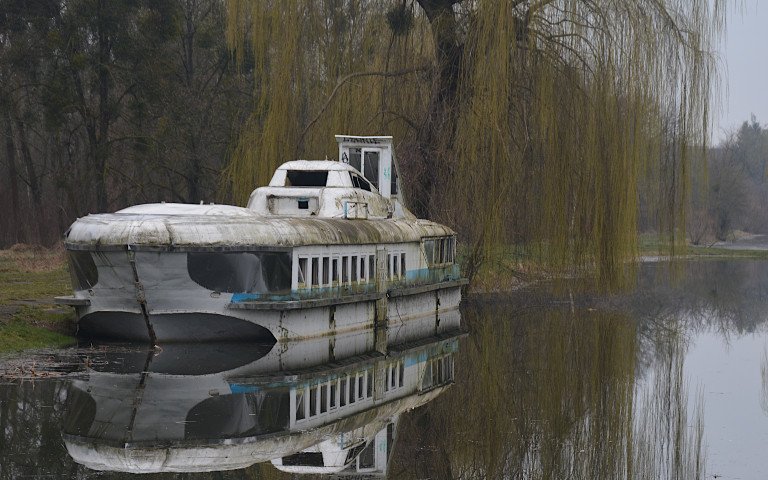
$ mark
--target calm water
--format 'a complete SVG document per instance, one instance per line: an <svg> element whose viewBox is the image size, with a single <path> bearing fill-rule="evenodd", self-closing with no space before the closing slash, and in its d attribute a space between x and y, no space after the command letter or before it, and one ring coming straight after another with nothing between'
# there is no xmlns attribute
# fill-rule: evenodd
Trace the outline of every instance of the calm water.
<svg viewBox="0 0 768 480"><path fill-rule="evenodd" d="M297 477L299 471L341 470L358 476L387 474L391 478L510 478L514 479L677 478L759 479L768 477L768 325L768 261L695 261L671 267L654 263L642 265L636 290L625 295L592 295L582 282L564 282L527 289L502 300L477 301L463 306L461 321L468 335L457 334L458 318L441 319L440 335L420 324L391 336L387 352L359 352L360 338L354 336L275 348L271 345L174 346L150 351L135 347L94 347L42 353L4 361L0 390L0 478L139 478L116 470L176 468L201 471L260 462L250 467L218 472L148 474L146 478L276 479Z"/></svg>

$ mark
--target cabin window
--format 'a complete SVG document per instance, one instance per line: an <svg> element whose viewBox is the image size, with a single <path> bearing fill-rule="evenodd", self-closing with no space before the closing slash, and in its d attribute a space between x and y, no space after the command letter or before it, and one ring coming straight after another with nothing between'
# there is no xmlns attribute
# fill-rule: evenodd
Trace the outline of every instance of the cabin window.
<svg viewBox="0 0 768 480"><path fill-rule="evenodd" d="M299 259L298 278L298 282L300 286L307 285L307 263L308 259L303 257Z"/></svg>
<svg viewBox="0 0 768 480"><path fill-rule="evenodd" d="M88 290L95 286L98 281L98 271L92 256L90 252L84 251L68 251L68 257L69 269L72 280L72 284L75 286L75 290Z"/></svg>
<svg viewBox="0 0 768 480"><path fill-rule="evenodd" d="M351 173L351 179L353 187L361 189L367 191L372 191L370 183L364 178L356 174Z"/></svg>
<svg viewBox="0 0 768 480"><path fill-rule="evenodd" d="M398 278L399 276L399 256L394 254L393 259L393 278Z"/></svg>
<svg viewBox="0 0 768 480"><path fill-rule="evenodd" d="M330 281L330 277L329 279L330 273L330 258L328 257L323 257L322 270L322 284L324 285L328 285Z"/></svg>
<svg viewBox="0 0 768 480"><path fill-rule="evenodd" d="M449 264L455 262L455 237L441 237L423 240L423 245L425 257L429 266L443 264Z"/></svg>
<svg viewBox="0 0 768 480"><path fill-rule="evenodd" d="M324 463L323 454L319 452L300 452L287 456L281 458L282 465L287 466L312 467L325 467Z"/></svg>
<svg viewBox="0 0 768 480"><path fill-rule="evenodd" d="M310 259L312 263L311 266L311 286L319 286L319 258L314 257Z"/></svg>
<svg viewBox="0 0 768 480"><path fill-rule="evenodd" d="M339 405L342 407L347 404L348 392L348 381L347 377L343 377L340 382L340 392Z"/></svg>
<svg viewBox="0 0 768 480"><path fill-rule="evenodd" d="M372 254L368 257L369 263L369 270L368 268L370 278L375 281L375 258Z"/></svg>
<svg viewBox="0 0 768 480"><path fill-rule="evenodd" d="M445 384L453 380L454 376L454 371L453 356L449 354L440 358L432 359L427 362L423 378L422 377L421 388L425 389Z"/></svg>
<svg viewBox="0 0 768 480"><path fill-rule="evenodd" d="M403 387L404 385L404 363L402 360L400 363L399 361L399 366L398 371L399 369L398 377L398 381L399 387Z"/></svg>
<svg viewBox="0 0 768 480"><path fill-rule="evenodd" d="M324 384L320 386L320 413L325 413L328 409L328 384Z"/></svg>
<svg viewBox="0 0 768 480"><path fill-rule="evenodd" d="M360 265L360 282L365 282L366 280L366 263L365 258L366 257L363 256L359 257Z"/></svg>
<svg viewBox="0 0 768 480"><path fill-rule="evenodd" d="M364 154L364 160L363 171L365 178L369 180L373 186L378 189L379 169L379 151L366 151Z"/></svg>
<svg viewBox="0 0 768 480"><path fill-rule="evenodd" d="M339 273L338 269L339 259L337 258L333 258L332 261L332 284L337 285L339 281Z"/></svg>
<svg viewBox="0 0 768 480"><path fill-rule="evenodd" d="M346 285L349 281L348 256L343 256L342 259L342 283Z"/></svg>
<svg viewBox="0 0 768 480"><path fill-rule="evenodd" d="M301 210L305 210L309 209L309 199L298 199L297 204L298 202L297 208Z"/></svg>
<svg viewBox="0 0 768 480"><path fill-rule="evenodd" d="M349 391L348 400L349 404L352 404L356 402L357 377L353 375L354 376L350 376L349 381Z"/></svg>
<svg viewBox="0 0 768 480"><path fill-rule="evenodd" d="M290 292L291 284L291 255L287 252L189 252L187 256L187 267L190 278L196 283L209 290L225 293L259 293L282 294Z"/></svg>
<svg viewBox="0 0 768 480"><path fill-rule="evenodd" d="M338 380L334 380L330 385L329 396L329 409L335 409L337 405L338 384Z"/></svg>
<svg viewBox="0 0 768 480"><path fill-rule="evenodd" d="M309 417L317 415L318 411L317 398L317 388L318 387L314 386L310 388L309 395Z"/></svg>
<svg viewBox="0 0 768 480"><path fill-rule="evenodd" d="M349 151L349 165L360 171L362 170L362 152L361 148L351 148Z"/></svg>
<svg viewBox="0 0 768 480"><path fill-rule="evenodd" d="M366 372L366 394L369 399L373 396L373 379L370 372Z"/></svg>
<svg viewBox="0 0 768 480"><path fill-rule="evenodd" d="M286 177L286 182L285 186L302 187L324 187L327 183L328 171L312 171L292 170L288 170Z"/></svg>
<svg viewBox="0 0 768 480"><path fill-rule="evenodd" d="M358 260L356 256L352 256L354 257L351 257L351 281L353 282L357 282L358 280L357 270Z"/></svg>
<svg viewBox="0 0 768 480"><path fill-rule="evenodd" d="M305 403L305 390L303 387L299 389L297 389L296 395L296 408L295 412L297 421L302 420L306 418Z"/></svg>

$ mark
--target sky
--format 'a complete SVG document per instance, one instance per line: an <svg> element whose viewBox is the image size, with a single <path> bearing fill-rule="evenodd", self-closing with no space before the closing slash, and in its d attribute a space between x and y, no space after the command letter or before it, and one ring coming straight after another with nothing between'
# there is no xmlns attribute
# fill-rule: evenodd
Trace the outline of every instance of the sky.
<svg viewBox="0 0 768 480"><path fill-rule="evenodd" d="M722 83L719 111L714 111L713 137L714 143L719 143L731 131L735 130L753 114L761 125L768 126L768 0L744 0L740 13L732 8L729 12L727 30L720 48L720 67Z"/></svg>

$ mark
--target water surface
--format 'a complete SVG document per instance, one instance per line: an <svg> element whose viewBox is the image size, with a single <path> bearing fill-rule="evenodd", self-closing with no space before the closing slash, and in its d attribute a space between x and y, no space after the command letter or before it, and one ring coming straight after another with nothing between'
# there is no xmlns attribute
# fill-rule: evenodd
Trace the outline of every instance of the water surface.
<svg viewBox="0 0 768 480"><path fill-rule="evenodd" d="M389 353L323 361L329 348L308 348L295 358L317 358L306 369L292 359L291 368L264 367L276 353L270 347L169 350L162 353L132 349L86 349L51 352L5 361L5 376L0 385L0 478L138 478L127 473L94 470L75 462L66 449L73 435L79 435L83 445L165 445L182 439L193 447L212 440L235 443L283 429L286 410L297 408L280 396L302 379L318 385L349 377L350 372L370 372L371 391L359 397L374 404L376 378L391 382L393 361L402 357L415 373L414 394L325 423L309 426L297 445L305 454L293 459L299 463L317 445L341 444L339 433L352 432L364 439L381 432L374 446L386 445L383 471L391 478L509 478L513 479L586 478L708 478L747 479L768 477L768 327L768 262L747 260L689 261L671 267L660 262L642 265L635 290L624 294L600 295L590 292L586 282L575 280L535 286L509 296L464 304L461 321L470 334L460 339L438 338L422 330ZM267 461L232 471L150 474L147 478L296 478ZM165 428L156 427L174 414L163 398L174 398L179 411L185 397L193 407ZM450 356L452 364L440 363L439 391L424 383L426 366L437 376L437 360ZM343 352L348 339L335 339L334 351ZM215 400L236 391L243 396L234 401ZM365 465L372 465L376 453L369 450ZM269 450L257 453L267 460Z"/></svg>

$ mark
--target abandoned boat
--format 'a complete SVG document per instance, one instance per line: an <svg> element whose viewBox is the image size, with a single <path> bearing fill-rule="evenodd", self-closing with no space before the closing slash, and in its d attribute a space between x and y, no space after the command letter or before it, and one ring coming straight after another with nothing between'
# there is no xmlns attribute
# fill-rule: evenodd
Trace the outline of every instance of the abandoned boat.
<svg viewBox="0 0 768 480"><path fill-rule="evenodd" d="M290 341L363 329L379 329L432 312L437 324L442 313L458 308L464 283L456 263L456 233L444 225L415 218L402 204L393 154L392 137L337 136L339 161L289 161L278 168L268 186L255 189L246 207L160 203L134 206L110 214L93 214L76 220L63 239L69 258L74 294L56 301L76 307L80 332L91 337L148 342L245 340L256 339Z"/></svg>

